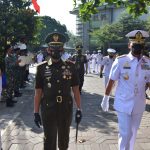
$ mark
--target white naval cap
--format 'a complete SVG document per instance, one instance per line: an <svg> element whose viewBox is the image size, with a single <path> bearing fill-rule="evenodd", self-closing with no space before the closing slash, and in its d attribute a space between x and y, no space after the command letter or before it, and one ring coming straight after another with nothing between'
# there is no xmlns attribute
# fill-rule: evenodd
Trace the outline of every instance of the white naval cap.
<svg viewBox="0 0 150 150"><path fill-rule="evenodd" d="M101 53L101 50L98 50L99 53Z"/></svg>
<svg viewBox="0 0 150 150"><path fill-rule="evenodd" d="M113 48L108 48L107 51L109 53L116 53L116 50L112 49Z"/></svg>
<svg viewBox="0 0 150 150"><path fill-rule="evenodd" d="M145 42L145 38L149 37L149 33L143 30L134 30L130 32L125 36L129 38L129 42L130 41L133 43L141 44Z"/></svg>

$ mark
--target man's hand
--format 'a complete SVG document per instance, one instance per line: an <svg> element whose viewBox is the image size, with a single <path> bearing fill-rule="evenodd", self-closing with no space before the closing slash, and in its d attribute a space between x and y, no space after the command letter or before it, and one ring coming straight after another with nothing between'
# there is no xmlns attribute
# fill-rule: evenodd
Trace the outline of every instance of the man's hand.
<svg viewBox="0 0 150 150"><path fill-rule="evenodd" d="M103 76L101 72L100 74L100 78L103 78Z"/></svg>
<svg viewBox="0 0 150 150"><path fill-rule="evenodd" d="M109 110L109 96L105 95L102 100L101 104L102 110L106 112L107 111Z"/></svg>
<svg viewBox="0 0 150 150"><path fill-rule="evenodd" d="M82 118L82 114L81 110L77 109L76 112L75 117L75 121L78 125L80 123Z"/></svg>
<svg viewBox="0 0 150 150"><path fill-rule="evenodd" d="M40 117L39 113L34 113L34 121L36 125L36 126L40 128L41 124L42 125L41 121L41 117Z"/></svg>

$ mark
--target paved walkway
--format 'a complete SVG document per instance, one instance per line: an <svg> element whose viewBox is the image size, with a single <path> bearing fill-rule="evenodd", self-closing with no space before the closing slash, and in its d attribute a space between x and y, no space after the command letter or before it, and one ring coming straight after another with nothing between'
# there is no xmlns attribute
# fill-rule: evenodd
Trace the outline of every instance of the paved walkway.
<svg viewBox="0 0 150 150"><path fill-rule="evenodd" d="M110 111L107 113L103 112L99 107L104 91L102 80L96 75L87 74L85 78L85 83L83 88L83 92L81 97L82 99L83 118L79 128L79 134L78 139L86 141L82 143L78 142L76 145L75 140L75 126L74 119L72 122L70 138L69 150L117 150L117 136L118 132L117 125L117 119L115 111L113 109L113 98L111 101ZM33 95L34 97L33 83L32 82L24 89L22 98L18 98L18 102L14 108L6 108L4 104L0 103L0 126L2 129L2 136L3 150L43 150L43 133L42 128L38 129L34 124L33 119ZM150 113L149 115L150 107L148 103L147 107L147 111L145 111L137 138L136 143L135 150L150 150Z"/></svg>

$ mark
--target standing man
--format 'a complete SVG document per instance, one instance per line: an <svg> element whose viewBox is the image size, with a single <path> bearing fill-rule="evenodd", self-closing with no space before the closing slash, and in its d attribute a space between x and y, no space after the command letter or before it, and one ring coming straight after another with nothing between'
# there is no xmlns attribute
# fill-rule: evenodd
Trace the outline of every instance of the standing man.
<svg viewBox="0 0 150 150"><path fill-rule="evenodd" d="M103 57L103 60L101 65L100 74L100 78L103 78L103 69L104 71L105 80L104 78L105 88L108 82L110 71L113 63L115 59L115 56L116 50L115 50L111 48L109 48L108 50L107 48L108 56Z"/></svg>
<svg viewBox="0 0 150 150"><path fill-rule="evenodd" d="M83 46L81 45L77 45L76 48L77 52L78 53L73 56L73 60L75 63L76 68L78 73L79 79L79 90L81 95L82 89L82 88L84 81L84 74L86 73L87 75L87 69L88 67L87 60L86 56L82 54L82 50ZM84 64L86 64L86 67L84 67Z"/></svg>
<svg viewBox="0 0 150 150"><path fill-rule="evenodd" d="M87 69L87 73L91 73L91 56L89 51L86 51L86 55L85 53L87 60L87 65L88 65ZM86 63L85 65L85 70L86 68Z"/></svg>
<svg viewBox="0 0 150 150"><path fill-rule="evenodd" d="M130 40L128 46L130 50L129 54L118 57L113 64L109 77L109 81L101 104L102 108L104 111L108 111L109 107L109 95L112 88L114 82L118 80L118 84L116 89L114 107L117 112L118 118L119 130L118 149L121 150L134 150L134 145L136 138L137 131L140 125L141 120L143 113L145 109L146 102L145 93L145 86L147 83L150 89L150 59L147 57L142 55L142 52L144 48L145 40L146 37L149 37L149 34L145 31L139 30L135 30L125 35L130 38L128 39Z"/></svg>
<svg viewBox="0 0 150 150"><path fill-rule="evenodd" d="M72 119L73 106L73 102L72 93L73 91L75 101L77 106L76 117L76 122L80 123L82 115L81 113L80 96L79 89L78 76L74 64L70 62L64 62L60 59L64 50L63 46L66 41L66 37L58 32L53 32L46 38L46 42L49 44L48 53L51 56L48 62L46 61L39 64L37 68L35 88L34 107L35 124L40 128L41 123L41 119L39 113L39 108L41 104L41 111L42 119L44 130L44 150L56 150L57 147L56 142L58 135L58 146L59 150L68 150L69 137L70 127Z"/></svg>
<svg viewBox="0 0 150 150"><path fill-rule="evenodd" d="M93 54L91 56L92 68L92 72L95 73L96 73L96 68L97 60L97 56L96 51L93 51Z"/></svg>
<svg viewBox="0 0 150 150"><path fill-rule="evenodd" d="M101 65L103 58L103 56L100 49L99 51L98 49L98 53L96 57L97 60L96 71L99 75L100 72Z"/></svg>
<svg viewBox="0 0 150 150"><path fill-rule="evenodd" d="M14 78L15 74L14 76L15 72L14 71L16 67L20 62L20 60L16 60L16 59L13 54L13 50L11 46L12 45L7 45L5 48L5 49L7 52L5 59L6 75L7 82L6 89L6 106L9 107L13 107L14 105L14 103L18 102L14 100L13 100L14 84L14 80L15 76Z"/></svg>

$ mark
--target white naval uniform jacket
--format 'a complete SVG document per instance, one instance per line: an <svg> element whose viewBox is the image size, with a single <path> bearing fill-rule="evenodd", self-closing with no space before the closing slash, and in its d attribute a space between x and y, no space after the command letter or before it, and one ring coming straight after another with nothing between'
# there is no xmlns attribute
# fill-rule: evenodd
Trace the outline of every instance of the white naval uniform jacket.
<svg viewBox="0 0 150 150"><path fill-rule="evenodd" d="M113 80L118 80L118 84L116 89L115 96L114 108L118 111L123 112L129 114L139 114L144 112L146 103L145 92L145 86L147 82L150 82L150 60L148 57L142 56L142 58L138 61L136 57L135 57L130 53L128 54L117 58L113 64L111 69L109 78Z"/></svg>
<svg viewBox="0 0 150 150"><path fill-rule="evenodd" d="M107 56L103 57L103 59L101 65L105 66L104 67L104 71L103 69L104 75L105 76L109 77L109 76L112 65L114 61L114 58L110 59L112 58L109 58L109 56Z"/></svg>

